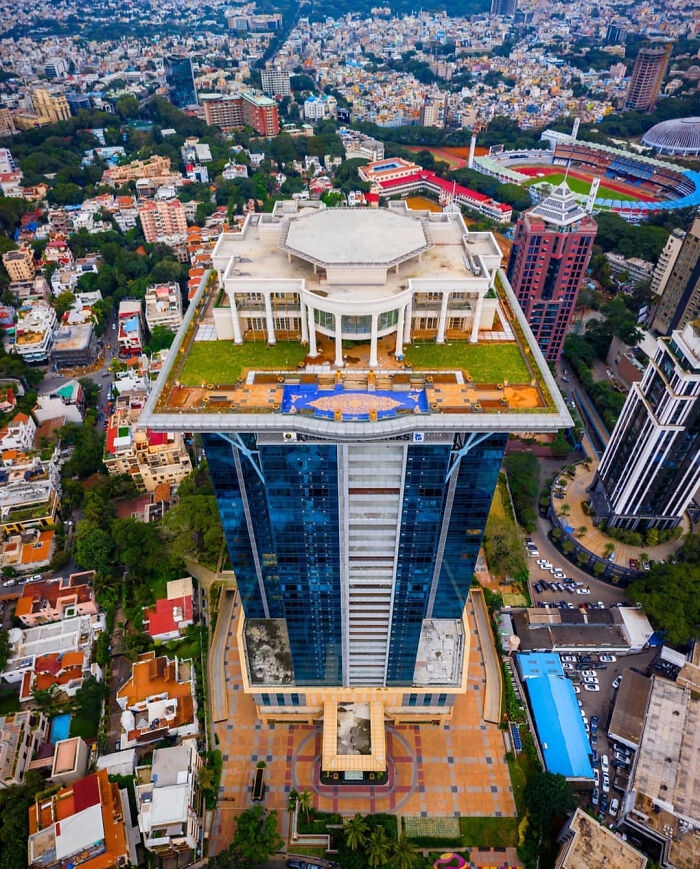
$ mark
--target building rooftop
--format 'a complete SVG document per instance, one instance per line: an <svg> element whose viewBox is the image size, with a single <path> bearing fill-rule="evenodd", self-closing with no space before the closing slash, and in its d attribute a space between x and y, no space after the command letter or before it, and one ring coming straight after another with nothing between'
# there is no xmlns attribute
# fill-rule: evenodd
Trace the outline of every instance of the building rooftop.
<svg viewBox="0 0 700 869"><path fill-rule="evenodd" d="M569 829L572 835L564 845L557 866L561 869L643 869L647 864L647 858L609 829L599 823L578 807L570 822Z"/></svg>
<svg viewBox="0 0 700 869"><path fill-rule="evenodd" d="M639 673L627 668L624 673L618 690L614 708L608 730L613 737L625 743L635 747L639 745L644 724L647 705L651 688L651 680Z"/></svg>
<svg viewBox="0 0 700 869"><path fill-rule="evenodd" d="M401 202L388 209L325 209L317 203L279 203L272 215L249 214L241 233L221 234L211 259L227 291L220 292L215 279L203 283L190 306L140 420L140 425L168 431L214 431L234 428L244 431L295 432L324 436L393 436L414 432L449 432L461 428L483 431L555 431L573 423L505 276L500 271L501 251L491 233L468 232L460 214L411 212ZM253 299L263 283L264 287L313 305L315 299L355 313L364 305L402 306L412 297L428 298L436 288L456 295L468 311L492 310L491 325L459 340L408 342L400 356L394 356L395 335L379 339L379 366L369 366L370 341L355 340L340 369L334 365L333 339L317 329L318 355L311 357L308 345L299 340L280 340L269 346L266 340L217 340L217 323L230 316L227 292Z"/></svg>

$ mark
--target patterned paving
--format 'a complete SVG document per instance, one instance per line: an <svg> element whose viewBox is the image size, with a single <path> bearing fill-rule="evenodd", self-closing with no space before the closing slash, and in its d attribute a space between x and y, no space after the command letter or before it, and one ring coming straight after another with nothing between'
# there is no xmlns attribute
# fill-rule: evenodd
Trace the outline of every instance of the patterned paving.
<svg viewBox="0 0 700 869"><path fill-rule="evenodd" d="M383 786L365 788L320 785L321 727L308 726L264 726L257 720L253 701L241 689L241 666L235 642L235 628L241 612L237 602L229 631L225 676L229 693L229 720L213 725L224 760L219 805L212 833L212 854L230 842L235 814L251 806L250 796L255 766L260 759L266 761L267 808L279 810L281 835L288 835L287 796L291 788L311 791L316 808L348 815L358 812L387 812L419 817L468 815L515 816L515 807L504 752L503 736L497 726L482 721L485 676L473 613L469 604L469 622L474 638L471 644L468 691L457 702L451 723L446 728L409 726L391 727L386 730L390 780Z"/></svg>

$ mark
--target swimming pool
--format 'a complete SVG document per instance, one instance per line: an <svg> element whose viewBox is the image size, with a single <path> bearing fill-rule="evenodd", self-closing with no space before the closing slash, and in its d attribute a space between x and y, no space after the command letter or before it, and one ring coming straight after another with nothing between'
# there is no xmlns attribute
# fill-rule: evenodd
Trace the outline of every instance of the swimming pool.
<svg viewBox="0 0 700 869"><path fill-rule="evenodd" d="M66 713L57 716L52 720L50 734L50 742L55 743L61 740L67 739L69 735L71 715Z"/></svg>

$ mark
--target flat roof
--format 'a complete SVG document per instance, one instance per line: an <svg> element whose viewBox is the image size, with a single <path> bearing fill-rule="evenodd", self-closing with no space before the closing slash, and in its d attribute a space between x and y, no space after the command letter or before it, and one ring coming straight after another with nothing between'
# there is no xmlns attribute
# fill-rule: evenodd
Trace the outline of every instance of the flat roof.
<svg viewBox="0 0 700 869"><path fill-rule="evenodd" d="M329 266L350 265L361 268L365 264L379 264L387 266L416 255L431 246L423 221L412 217L378 209L357 210L353 209L328 209L298 220L290 221L286 238L280 247L312 262L322 263Z"/></svg>
<svg viewBox="0 0 700 869"><path fill-rule="evenodd" d="M700 824L700 700L692 697L691 692L661 677L654 677L644 727L641 745L639 749L631 788L666 806L676 814L686 818L696 825Z"/></svg>
<svg viewBox="0 0 700 869"><path fill-rule="evenodd" d="M652 680L627 668L623 673L621 683L616 696L614 708L608 730L612 737L620 740L624 743L636 748L640 743Z"/></svg>
<svg viewBox="0 0 700 869"><path fill-rule="evenodd" d="M562 849L563 855L557 865L562 869L643 869L647 864L647 858L625 841L606 827L600 824L580 808L577 808L568 828L574 835L566 841Z"/></svg>
<svg viewBox="0 0 700 869"><path fill-rule="evenodd" d="M568 778L594 779L590 756L590 746L571 681L565 677L559 656L552 653L529 652L516 655L516 664L528 696L540 746L547 770L552 773L561 774Z"/></svg>

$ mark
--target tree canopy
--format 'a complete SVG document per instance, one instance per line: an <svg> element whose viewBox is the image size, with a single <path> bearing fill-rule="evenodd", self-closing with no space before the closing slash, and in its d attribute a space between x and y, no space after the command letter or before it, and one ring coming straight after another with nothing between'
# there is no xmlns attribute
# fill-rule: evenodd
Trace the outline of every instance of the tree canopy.
<svg viewBox="0 0 700 869"><path fill-rule="evenodd" d="M209 869L250 869L266 862L284 843L277 831L277 811L267 812L261 805L241 812L236 821L236 829L231 844L218 855L210 859L208 863Z"/></svg>
<svg viewBox="0 0 700 869"><path fill-rule="evenodd" d="M653 625L661 630L670 644L679 645L686 643L696 634L700 623L700 561L698 557L700 550L700 535L689 535L680 550L678 563L656 564L628 587L627 596L632 602L641 604Z"/></svg>

